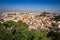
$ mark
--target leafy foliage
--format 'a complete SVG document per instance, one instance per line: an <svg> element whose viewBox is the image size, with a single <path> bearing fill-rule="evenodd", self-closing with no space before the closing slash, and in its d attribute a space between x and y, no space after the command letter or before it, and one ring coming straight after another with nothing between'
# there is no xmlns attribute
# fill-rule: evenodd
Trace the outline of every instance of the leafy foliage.
<svg viewBox="0 0 60 40"><path fill-rule="evenodd" d="M2 24L7 28L7 27L11 27L16 25L16 22L11 20L7 21Z"/></svg>
<svg viewBox="0 0 60 40"><path fill-rule="evenodd" d="M56 16L53 16L55 17L50 19L57 21L60 21L60 15Z"/></svg>
<svg viewBox="0 0 60 40"><path fill-rule="evenodd" d="M8 30L4 28L2 29L0 29L0 40L12 40L13 39L13 35L12 35L11 31Z"/></svg>
<svg viewBox="0 0 60 40"><path fill-rule="evenodd" d="M53 39L51 40L60 40L60 32L57 32L51 31L46 35L51 38Z"/></svg>
<svg viewBox="0 0 60 40"><path fill-rule="evenodd" d="M48 32L49 31L43 30L43 29L36 29L35 31L33 28L32 30L28 30L28 25L22 21L20 20L18 22L12 21L11 19L10 21L7 21L3 23L0 23L0 40L59 40L60 39L60 33L59 32L54 32L54 31ZM11 28L12 27L12 29L9 30L8 28ZM7 27L9 27L7 28ZM48 32L48 33L47 32Z"/></svg>

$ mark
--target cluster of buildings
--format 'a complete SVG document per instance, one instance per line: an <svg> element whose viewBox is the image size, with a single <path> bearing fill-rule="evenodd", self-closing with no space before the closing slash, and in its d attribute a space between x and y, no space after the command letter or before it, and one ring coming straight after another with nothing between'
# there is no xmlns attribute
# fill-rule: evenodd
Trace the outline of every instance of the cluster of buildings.
<svg viewBox="0 0 60 40"><path fill-rule="evenodd" d="M29 25L29 29L37 29L38 28L38 29L47 29L47 30L51 30L52 29L52 30L56 30L56 29L58 30L57 28L60 28L60 22L56 22L56 21L51 20L50 18L54 17L52 16L52 14L48 13L47 14L43 14L41 12L5 12L2 14L2 18L4 21L13 20L17 22L18 20L21 20L26 23L27 25ZM56 29L55 28L56 28Z"/></svg>

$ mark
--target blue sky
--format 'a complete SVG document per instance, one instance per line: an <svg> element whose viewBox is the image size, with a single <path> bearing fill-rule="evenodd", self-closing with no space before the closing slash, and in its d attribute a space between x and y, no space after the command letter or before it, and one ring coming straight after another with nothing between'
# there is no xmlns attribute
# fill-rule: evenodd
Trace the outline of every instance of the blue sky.
<svg viewBox="0 0 60 40"><path fill-rule="evenodd" d="M8 9L21 10L28 10L41 11L55 11L60 12L60 0L0 0L0 9Z"/></svg>

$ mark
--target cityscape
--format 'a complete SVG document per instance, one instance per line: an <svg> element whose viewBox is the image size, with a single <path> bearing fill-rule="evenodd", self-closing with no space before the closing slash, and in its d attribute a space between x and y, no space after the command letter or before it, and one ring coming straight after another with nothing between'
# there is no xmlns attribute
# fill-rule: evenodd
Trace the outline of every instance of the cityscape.
<svg viewBox="0 0 60 40"><path fill-rule="evenodd" d="M0 40L60 40L60 0L0 0Z"/></svg>
<svg viewBox="0 0 60 40"><path fill-rule="evenodd" d="M4 20L1 22L6 21L4 22L11 20L15 21L16 22L19 20L21 20L27 24L28 26L29 24L29 28L33 29L37 29L38 28L50 30L49 28L53 29L52 28L54 29L53 27L58 27L56 29L59 28L60 28L60 21L56 22L56 21L51 19L52 17L53 19L55 15L53 13L45 12L5 12L1 14L1 20ZM54 23L54 26L53 25Z"/></svg>

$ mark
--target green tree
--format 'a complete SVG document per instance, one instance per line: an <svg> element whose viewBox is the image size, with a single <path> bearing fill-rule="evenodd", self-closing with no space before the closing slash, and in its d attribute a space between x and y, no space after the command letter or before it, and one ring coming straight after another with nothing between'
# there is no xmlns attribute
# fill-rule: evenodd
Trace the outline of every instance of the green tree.
<svg viewBox="0 0 60 40"><path fill-rule="evenodd" d="M15 40L27 40L29 32L28 30L22 29L24 30L18 29L17 31L16 29Z"/></svg>
<svg viewBox="0 0 60 40"><path fill-rule="evenodd" d="M47 33L47 31L38 29L34 30L29 31L29 33L28 40L51 40L51 39L46 37Z"/></svg>
<svg viewBox="0 0 60 40"><path fill-rule="evenodd" d="M14 21L10 20L3 23L3 25L7 28L8 27L9 28L13 28L17 26L17 23Z"/></svg>
<svg viewBox="0 0 60 40"><path fill-rule="evenodd" d="M3 26L1 22L0 23L0 29L4 27Z"/></svg>
<svg viewBox="0 0 60 40"><path fill-rule="evenodd" d="M0 29L0 40L12 40L13 39L13 35L12 35L11 31L8 30L4 28Z"/></svg>
<svg viewBox="0 0 60 40"><path fill-rule="evenodd" d="M56 16L55 16L52 18L51 19L56 21L60 21L60 15Z"/></svg>
<svg viewBox="0 0 60 40"><path fill-rule="evenodd" d="M46 35L47 34L46 31L38 29L36 31L35 29L34 36L34 40L50 40L50 38L47 38Z"/></svg>
<svg viewBox="0 0 60 40"><path fill-rule="evenodd" d="M50 31L47 36L51 38L53 40L60 40L60 32L58 32Z"/></svg>
<svg viewBox="0 0 60 40"><path fill-rule="evenodd" d="M17 23L19 24L21 30L22 29L28 29L28 25L24 22L21 20L20 19Z"/></svg>
<svg viewBox="0 0 60 40"><path fill-rule="evenodd" d="M14 36L14 40L27 40L27 37L28 37L28 33L30 33L28 32L28 25L25 23L23 21L19 20L17 23L19 25L17 26L18 27L13 35ZM19 27L18 26L19 26Z"/></svg>

